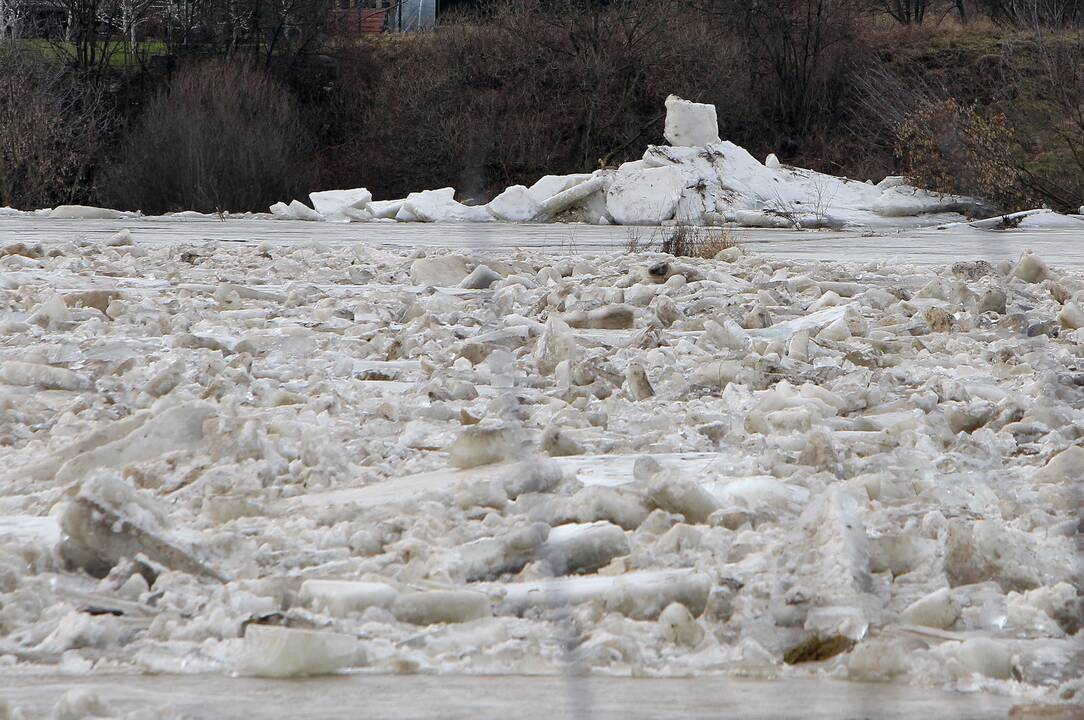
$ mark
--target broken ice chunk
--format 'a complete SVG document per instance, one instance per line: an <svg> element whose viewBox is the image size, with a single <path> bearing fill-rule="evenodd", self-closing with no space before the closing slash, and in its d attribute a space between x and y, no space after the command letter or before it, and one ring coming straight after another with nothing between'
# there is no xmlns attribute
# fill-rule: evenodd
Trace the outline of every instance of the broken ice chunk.
<svg viewBox="0 0 1084 720"><path fill-rule="evenodd" d="M541 550L554 573L560 575L592 571L604 566L615 557L626 555L631 551L624 529L605 521L587 524L568 524L553 528Z"/></svg>
<svg viewBox="0 0 1084 720"><path fill-rule="evenodd" d="M172 569L225 581L224 576L204 556L207 552L194 540L184 540L168 527L167 510L148 494L141 493L116 475L102 474L85 481L78 495L64 507L60 517L60 526L65 535L61 542L59 550L62 557L93 575L101 577L118 561L142 554L152 561Z"/></svg>
<svg viewBox="0 0 1084 720"><path fill-rule="evenodd" d="M479 264L458 286L463 289L487 289L495 283L502 279L501 275L494 271L484 264Z"/></svg>
<svg viewBox="0 0 1084 720"><path fill-rule="evenodd" d="M950 646L950 651L963 669L967 671L998 679L1009 679L1012 675L1013 669L1011 653L1006 643L987 638L972 638L954 646Z"/></svg>
<svg viewBox="0 0 1084 720"><path fill-rule="evenodd" d="M675 602L667 606L660 615L658 621L663 636L670 642L691 647L698 646L705 636L704 630L684 605Z"/></svg>
<svg viewBox="0 0 1084 720"><path fill-rule="evenodd" d="M93 389L93 381L86 377L67 369L34 363L14 361L8 361L0 364L0 383L21 386L34 386L49 390L61 390L75 392Z"/></svg>
<svg viewBox="0 0 1084 720"><path fill-rule="evenodd" d="M1033 475L1033 483L1077 483L1084 482L1084 447L1073 445L1056 455Z"/></svg>
<svg viewBox="0 0 1084 720"><path fill-rule="evenodd" d="M905 623L943 629L949 628L960 616L960 605L951 594L948 588L941 588L911 603L901 614L899 619Z"/></svg>
<svg viewBox="0 0 1084 720"><path fill-rule="evenodd" d="M517 436L513 429L495 421L484 421L476 425L465 427L457 438L448 449L448 462L451 467L460 468L468 468L500 462L514 458L519 454L520 448Z"/></svg>
<svg viewBox="0 0 1084 720"><path fill-rule="evenodd" d="M517 528L498 537L484 538L467 543L458 548L458 556L454 563L454 569L468 581L496 578L502 574L516 572L534 558L545 541L550 528L542 523L536 523L526 527Z"/></svg>
<svg viewBox="0 0 1084 720"><path fill-rule="evenodd" d="M295 199L290 202L289 208L296 219L306 221L322 221L325 219L321 214L310 208L303 203Z"/></svg>
<svg viewBox="0 0 1084 720"><path fill-rule="evenodd" d="M624 225L658 225L674 216L681 195L687 184L687 178L680 168L672 165L616 174L606 194L606 208L616 223Z"/></svg>
<svg viewBox="0 0 1084 720"><path fill-rule="evenodd" d="M489 599L484 593L462 590L435 590L401 594L392 605L391 611L399 621L417 625L427 625L443 623L459 623L490 616L492 612Z"/></svg>
<svg viewBox="0 0 1084 720"><path fill-rule="evenodd" d="M300 587L300 599L316 610L339 618L362 611L370 607L390 607L399 594L395 588L385 583L332 580L314 580L305 580Z"/></svg>
<svg viewBox="0 0 1084 720"><path fill-rule="evenodd" d="M688 146L701 147L720 142L716 105L691 102L671 94L665 101L666 112L664 136L668 143L674 146Z"/></svg>
<svg viewBox="0 0 1084 720"><path fill-rule="evenodd" d="M657 507L667 511L683 515L688 523L706 524L710 515L722 507L720 501L708 491L698 484L675 476L670 473L663 473L652 481L647 494Z"/></svg>
<svg viewBox="0 0 1084 720"><path fill-rule="evenodd" d="M92 469L107 468L120 469L132 463L155 459L167 452L185 449L193 449L205 446L203 423L217 414L216 406L203 402L191 402L169 408L133 429L128 435L73 457L61 466L56 475L57 482L70 482L85 477Z"/></svg>
<svg viewBox="0 0 1084 720"><path fill-rule="evenodd" d="M371 192L364 188L310 192L309 197L315 211L327 219L338 220L346 219L348 210L363 210L372 198Z"/></svg>
<svg viewBox="0 0 1084 720"><path fill-rule="evenodd" d="M622 304L616 304L599 308L586 312L574 312L568 313L562 318L570 327L581 329L628 329L633 327L635 319L635 312L632 307Z"/></svg>
<svg viewBox="0 0 1084 720"><path fill-rule="evenodd" d="M524 223L534 221L541 212L540 202L533 197L529 189L521 185L512 185L502 192L487 204L488 210L499 220L506 222L517 222Z"/></svg>
<svg viewBox="0 0 1084 720"><path fill-rule="evenodd" d="M242 674L263 677L288 677L322 675L329 674L352 664L359 641L353 636L327 631L320 631L255 624L246 625L238 668Z"/></svg>
<svg viewBox="0 0 1084 720"><path fill-rule="evenodd" d="M1049 269L1043 260L1029 250L1024 253L1014 267L1012 271L1012 276L1020 279L1028 283L1039 283L1051 276Z"/></svg>

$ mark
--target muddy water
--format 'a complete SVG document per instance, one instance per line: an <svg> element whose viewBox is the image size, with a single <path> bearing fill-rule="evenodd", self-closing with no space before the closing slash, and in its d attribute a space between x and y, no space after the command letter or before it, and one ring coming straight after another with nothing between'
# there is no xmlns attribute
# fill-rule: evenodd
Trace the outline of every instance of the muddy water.
<svg viewBox="0 0 1084 720"><path fill-rule="evenodd" d="M54 220L46 218L1 217L0 236L4 242L64 242L82 239L102 240L121 229L128 228L138 243L185 243L215 241L237 243L358 242L401 246L456 247L483 249L536 248L564 252L604 252L624 250L631 231L647 242L658 229L556 224L407 224L385 223L345 224L292 222L261 220L172 220L164 218L129 220ZM793 259L814 259L836 262L861 262L890 259L913 264L947 264L962 259L1016 259L1024 249L1031 248L1053 266L1084 268L1084 223L1081 230L1067 229L1019 230L996 233L962 226L948 230L922 229L829 232L746 229L734 231L737 239L757 252Z"/></svg>
<svg viewBox="0 0 1084 720"><path fill-rule="evenodd" d="M409 676L356 675L302 680L265 680L212 676L0 677L0 697L22 709L27 718L46 717L62 694L76 688L94 692L119 716L136 711L174 710L180 717L222 720L329 718L366 718L392 720L449 718L534 720L624 718L740 718L751 720L800 717L806 720L849 718L951 718L958 720L1005 718L1014 701L1009 698L978 694L971 695L889 685L790 679L768 682L712 677L689 679L635 679L629 678Z"/></svg>

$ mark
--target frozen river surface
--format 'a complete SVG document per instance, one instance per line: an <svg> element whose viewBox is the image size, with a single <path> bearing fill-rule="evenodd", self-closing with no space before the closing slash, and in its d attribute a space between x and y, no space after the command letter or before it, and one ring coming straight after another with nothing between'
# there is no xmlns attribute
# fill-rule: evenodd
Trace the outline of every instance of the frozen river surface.
<svg viewBox="0 0 1084 720"><path fill-rule="evenodd" d="M289 222L251 219L235 220L172 220L168 218L105 220L62 220L26 217L1 217L0 238L29 243L104 239L127 227L139 243L214 241L237 243L274 243L333 242L504 250L515 248L549 249L567 252L604 252L624 250L631 233L648 242L659 228L554 224L425 224L371 223L349 224ZM1065 267L1084 268L1084 222L1081 229L1051 229L996 232L972 228L884 230L867 233L855 231L799 231L748 229L735 230L736 239L759 252L786 258L862 262L890 259L916 264L949 264L961 259L1014 260L1029 247L1049 263Z"/></svg>
<svg viewBox="0 0 1084 720"><path fill-rule="evenodd" d="M1006 717L1015 702L1011 698L981 694L970 695L880 684L824 682L800 679L769 682L716 677L665 679L526 677L503 677L366 675L300 680L233 679L214 676L47 678L0 678L1 693L30 717L47 717L57 698L76 688L94 692L116 712L125 713L164 706L186 718L225 720L243 719L366 718L400 720L513 718L527 720L622 718L628 720L680 717L689 719L726 718L761 720L799 716L806 720L854 718L948 718L966 720Z"/></svg>
<svg viewBox="0 0 1084 720"><path fill-rule="evenodd" d="M928 687L792 678L760 681L708 675L694 678L650 678L396 674L362 674L301 680L270 680L212 675L43 674L12 671L17 666L0 663L0 719L9 717L5 703L20 710L24 718L49 717L58 700L71 691L87 691L99 697L114 717L258 718L588 718L729 717L752 718L1004 718L1025 696L948 692ZM183 289L186 311L205 313L203 331L229 339L247 323L268 327L268 337L289 323L291 339L311 330L311 318L284 304L272 290L298 278L321 284L316 268L293 264L286 276L271 276L260 292L244 296L248 307L222 311L205 298L233 271L265 271L262 261L241 267L263 243L279 246L318 243L328 259L327 278L347 278L336 286L336 296L370 295L375 309L369 315L359 310L351 322L369 322L390 334L375 311L399 302L400 285L379 285L351 279L343 254L326 250L341 245L394 246L387 254L404 267L411 258L402 247L465 248L478 256L492 250L496 256L518 248L585 255L623 251L632 233L651 241L653 230L577 225L501 225L345 224L234 220L146 218L113 220L58 220L30 217L0 217L0 243L55 244L104 241L122 229L131 231L136 244L150 247L137 262L103 274L96 248L64 250L84 264L46 271L29 262L0 279L0 287L25 287L41 293L77 290L99 281L114 284L135 299L138 289L172 300ZM1014 261L1030 248L1054 268L1075 275L1084 268L1084 222L1079 228L990 232L967 227L861 232L734 231L736 239L755 253L793 260L927 266L898 272L926 281L938 268L961 260ZM31 358L61 352L112 353L142 368L141 353L190 359L176 365L183 371L206 347L191 345L196 336L168 345L159 337L124 336L126 324L103 324L109 343L88 333L81 346L57 330L51 343L26 337L33 344L24 349L10 340L4 360L24 350ZM417 393L422 364L414 361L358 361L349 364L347 378L332 381L362 386L370 395L345 396L347 412L361 406L356 396L375 404L387 396ZM392 490L400 500L431 490L426 481L448 482L447 474L422 474L326 493L313 492L288 507L299 515L345 501L364 509L384 503ZM225 265L186 266L171 256L173 244L222 243ZM592 455L577 455L581 480L607 486L610 474L632 476L632 466L615 469L591 463ZM55 413L47 401L56 395L28 389L11 408L50 419ZM590 346L621 346L599 354L643 355L619 331L592 334ZM33 497L0 487L13 512L43 514ZM844 437L872 442L881 436L880 426L842 427ZM445 293L479 313L486 309L479 296L452 289ZM608 437L587 428L584 442L620 444L617 430ZM873 414L867 422L909 422L904 412ZM667 406L657 401L652 412L678 412L684 401ZM420 647L418 636L397 641L396 649ZM352 377L377 370L388 374L391 380ZM268 407L251 410L267 414L291 412L269 402ZM496 391L480 383L480 407ZM100 398L88 390L84 404L95 409ZM931 376L942 371L930 361L920 371ZM279 248L282 254L310 252L305 247ZM285 355L278 369L282 374L295 361ZM650 430L647 413L633 418ZM987 376L971 370L976 386ZM312 355L305 355L305 368L315 367ZM1047 640L1043 631L1029 649ZM1057 715L1012 715L1016 717L1062 717ZM1021 334L1013 348L1029 341ZM321 367L330 372L336 367L327 361ZM824 279L825 287L842 285ZM336 317L320 321L330 327ZM44 420L27 424L44 428ZM358 436L350 425L348 439ZM752 288L736 289L751 296ZM1048 373L1055 380L1065 374Z"/></svg>

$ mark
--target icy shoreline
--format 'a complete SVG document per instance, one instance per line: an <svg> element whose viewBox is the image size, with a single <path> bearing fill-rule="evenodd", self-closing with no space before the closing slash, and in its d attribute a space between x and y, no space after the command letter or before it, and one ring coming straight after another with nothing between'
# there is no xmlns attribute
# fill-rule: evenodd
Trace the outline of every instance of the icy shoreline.
<svg viewBox="0 0 1084 720"><path fill-rule="evenodd" d="M782 261L732 248L713 260L618 254L584 256L498 251L480 255L362 246L183 243L143 244L117 241L5 246L0 266L6 289L0 376L4 412L0 512L3 660L11 672L90 674L108 671L282 675L360 668L377 672L558 673L571 665L589 673L664 677L686 673L877 680L1079 704L1080 560L1079 548L1081 381L1084 275L1026 257L1016 263L967 262L931 268ZM786 655L813 637L838 638L839 653L818 662L788 664ZM72 289L68 278L93 278L97 289Z"/></svg>

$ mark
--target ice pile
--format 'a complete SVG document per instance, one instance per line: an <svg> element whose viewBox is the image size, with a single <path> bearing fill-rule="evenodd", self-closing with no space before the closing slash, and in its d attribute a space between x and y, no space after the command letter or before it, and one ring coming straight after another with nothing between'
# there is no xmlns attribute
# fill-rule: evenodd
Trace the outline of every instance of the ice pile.
<svg viewBox="0 0 1084 720"><path fill-rule="evenodd" d="M456 201L453 187L416 192L401 200L372 202L368 189L311 193L312 208L297 200L272 206L271 213L279 219L359 221L378 219L406 222L545 222L571 219L595 224L708 226L729 223L752 227L811 228L950 222L984 209L979 200L930 192L906 185L901 177L889 177L877 185L781 165L773 154L763 164L738 145L720 140L715 107L670 96L666 102L665 137L669 145L649 146L642 159L589 174L544 177L530 187L511 186L486 205L466 205Z"/></svg>
<svg viewBox="0 0 1084 720"><path fill-rule="evenodd" d="M727 248L714 259L626 254L448 253L363 246L195 244L53 244L0 251L5 292L0 357L0 651L6 672L240 673L277 677L362 668L385 672L544 673L565 670L639 676L696 673L821 676L995 691L1043 701L1081 704L1081 493L1084 476L1084 277L1049 266L1033 253L1000 264L964 260L951 267L783 262Z"/></svg>

